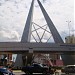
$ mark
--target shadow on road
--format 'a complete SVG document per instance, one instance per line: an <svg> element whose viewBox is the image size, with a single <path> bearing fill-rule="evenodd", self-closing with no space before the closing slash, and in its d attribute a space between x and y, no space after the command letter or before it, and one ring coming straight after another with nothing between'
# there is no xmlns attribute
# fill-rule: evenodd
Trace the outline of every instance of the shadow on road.
<svg viewBox="0 0 75 75"><path fill-rule="evenodd" d="M52 74L20 74L23 75L54 75Z"/></svg>

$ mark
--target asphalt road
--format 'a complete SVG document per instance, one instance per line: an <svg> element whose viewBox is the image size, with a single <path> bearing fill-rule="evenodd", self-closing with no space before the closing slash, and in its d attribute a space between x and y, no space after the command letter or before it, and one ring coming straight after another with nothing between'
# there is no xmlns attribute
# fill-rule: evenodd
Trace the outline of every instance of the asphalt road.
<svg viewBox="0 0 75 75"><path fill-rule="evenodd" d="M14 72L15 75L28 75L23 72ZM47 74L50 75L69 75L67 74L61 73L58 73L54 74ZM35 75L43 75L45 74L40 74L36 73L38 74L32 74ZM75 74L68 74L71 75L75 75Z"/></svg>
<svg viewBox="0 0 75 75"><path fill-rule="evenodd" d="M45 74L47 75L75 75L75 74L69 74L61 73L60 69L59 71L58 69L55 74ZM26 74L20 70L16 70L12 72L16 75L29 75L27 74ZM35 73L33 75L45 75L43 74L36 73L37 74L35 74Z"/></svg>

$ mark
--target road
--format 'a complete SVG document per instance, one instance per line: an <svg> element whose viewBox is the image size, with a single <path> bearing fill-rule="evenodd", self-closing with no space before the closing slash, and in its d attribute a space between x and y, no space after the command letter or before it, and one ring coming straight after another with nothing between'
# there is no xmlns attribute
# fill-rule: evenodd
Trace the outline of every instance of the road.
<svg viewBox="0 0 75 75"><path fill-rule="evenodd" d="M18 71L13 71L15 75L26 75L24 72ZM64 73L58 72L60 73L50 74L47 75L69 75ZM32 74L35 75L43 75L45 74L40 74L36 73L38 74ZM71 75L75 75L75 74L68 74Z"/></svg>
<svg viewBox="0 0 75 75"><path fill-rule="evenodd" d="M14 72L15 75L27 75L23 72ZM68 75L63 73L55 73L57 74L53 74L54 75ZM43 75L45 74L40 74L36 73L38 74L32 74L35 75ZM69 75L73 75L75 75L75 74L69 74ZM52 74L48 74L48 75L52 75Z"/></svg>

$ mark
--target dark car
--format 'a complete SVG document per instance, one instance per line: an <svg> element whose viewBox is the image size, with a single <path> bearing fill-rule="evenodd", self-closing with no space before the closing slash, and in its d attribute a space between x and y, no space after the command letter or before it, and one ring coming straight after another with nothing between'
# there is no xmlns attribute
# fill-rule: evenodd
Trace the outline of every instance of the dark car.
<svg viewBox="0 0 75 75"><path fill-rule="evenodd" d="M0 68L0 75L14 75L10 70L4 67Z"/></svg>
<svg viewBox="0 0 75 75"><path fill-rule="evenodd" d="M75 73L75 65L69 65L63 68L62 69L61 71L67 74L71 73Z"/></svg>
<svg viewBox="0 0 75 75"><path fill-rule="evenodd" d="M42 73L46 74L49 73L53 74L54 72L51 70L52 69L46 66L41 65L43 64L39 64L35 63L37 64L31 64L33 65L29 66L22 67L22 71L26 73L27 74L38 73Z"/></svg>

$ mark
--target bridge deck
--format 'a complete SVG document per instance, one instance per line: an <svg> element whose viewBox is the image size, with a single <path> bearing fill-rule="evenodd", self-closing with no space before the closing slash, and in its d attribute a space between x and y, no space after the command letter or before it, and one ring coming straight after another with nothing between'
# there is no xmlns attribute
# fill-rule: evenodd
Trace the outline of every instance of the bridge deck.
<svg viewBox="0 0 75 75"><path fill-rule="evenodd" d="M68 53L73 52L74 54L75 50L75 44L65 44L67 43L62 44L48 43L28 43L14 42L0 42L0 52L4 52L17 53L23 53L27 52L34 53L32 52L37 53L44 53L48 52L46 53L51 52L57 52L57 53L70 52Z"/></svg>

